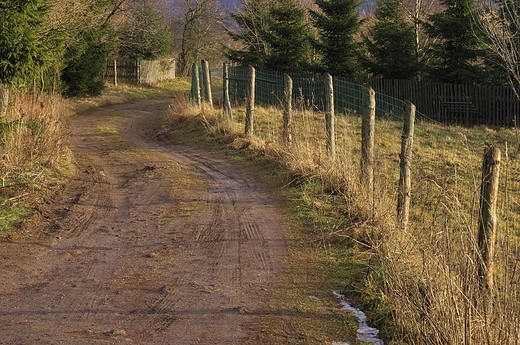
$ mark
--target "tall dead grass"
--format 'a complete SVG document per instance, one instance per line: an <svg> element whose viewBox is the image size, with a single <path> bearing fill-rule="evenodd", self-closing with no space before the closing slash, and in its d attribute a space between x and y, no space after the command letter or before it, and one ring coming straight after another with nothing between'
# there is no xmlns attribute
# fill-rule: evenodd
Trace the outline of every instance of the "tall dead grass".
<svg viewBox="0 0 520 345"><path fill-rule="evenodd" d="M516 133L509 129L447 127L428 123L416 123L415 143L412 172L413 184L411 217L408 229L404 232L395 226L400 143L402 121L395 119L378 119L376 126L377 165L374 191L368 191L360 182L361 120L356 114L336 117L337 156L333 159L326 154L324 115L300 107L293 117L293 143L289 146L282 142L282 111L276 108L257 108L255 115L255 138L243 137L244 109L234 109L236 123L232 123L219 111L195 108L185 98L172 104L171 122L200 121L216 136L227 136L232 147L254 151L275 161L285 169L289 182L297 184L311 180L320 182L323 192L342 196L345 203L337 210L350 218L349 224L338 224L334 232L365 244L377 260L378 268L366 275L366 286L390 312L393 329L391 344L520 344L520 244L520 163L516 159L518 144ZM477 245L478 201L483 147L488 140L493 142L506 151L502 167L496 264L496 283L491 292L481 291L477 274L480 260Z"/></svg>
<svg viewBox="0 0 520 345"><path fill-rule="evenodd" d="M16 93L13 97L7 116L0 121L0 176L3 180L18 184L37 180L53 174L65 172L70 169L72 156L69 148L65 122L69 111L66 101L60 95L32 95L24 93Z"/></svg>

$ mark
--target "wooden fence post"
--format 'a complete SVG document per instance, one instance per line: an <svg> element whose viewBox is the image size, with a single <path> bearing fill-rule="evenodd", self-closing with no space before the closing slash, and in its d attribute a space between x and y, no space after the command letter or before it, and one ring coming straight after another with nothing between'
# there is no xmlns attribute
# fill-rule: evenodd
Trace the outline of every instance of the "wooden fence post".
<svg viewBox="0 0 520 345"><path fill-rule="evenodd" d="M495 230L497 220L496 213L501 153L499 149L492 144L489 143L483 158L482 173L482 181L480 193L480 206L479 219L478 244L481 258L478 271L481 289L488 290L493 286L493 266L495 242L496 235Z"/></svg>
<svg viewBox="0 0 520 345"><path fill-rule="evenodd" d="M362 136L361 159L361 179L363 184L369 193L373 193L374 179L374 167L375 161L374 157L375 135L375 114L376 110L375 91L367 84L363 84L362 103Z"/></svg>
<svg viewBox="0 0 520 345"><path fill-rule="evenodd" d="M142 82L141 77L141 61L140 59L136 59L136 79L138 84Z"/></svg>
<svg viewBox="0 0 520 345"><path fill-rule="evenodd" d="M232 110L230 102L229 91L229 73L228 64L225 62L223 62L223 105L224 111L228 116L228 117L232 122L234 121L233 116Z"/></svg>
<svg viewBox="0 0 520 345"><path fill-rule="evenodd" d="M114 86L117 86L118 85L117 74L117 61L115 58L113 61L114 80Z"/></svg>
<svg viewBox="0 0 520 345"><path fill-rule="evenodd" d="M209 103L212 108L213 105L211 86L211 78L209 64L206 60L202 60L203 78L202 76L203 83L204 97L204 101Z"/></svg>
<svg viewBox="0 0 520 345"><path fill-rule="evenodd" d="M326 122L326 129L327 141L326 145L328 154L334 158L336 154L335 139L335 120L334 97L333 79L330 74L326 73L324 76L325 88L325 100L326 112L325 116Z"/></svg>
<svg viewBox="0 0 520 345"><path fill-rule="evenodd" d="M191 92L192 92L191 96L192 100L195 104L195 105L200 106L201 104L200 80L199 75L199 71L198 67L196 63L195 62L192 66L192 88Z"/></svg>
<svg viewBox="0 0 520 345"><path fill-rule="evenodd" d="M409 218L409 214L411 194L411 168L412 152L416 106L407 100L405 108L405 112L400 159L400 174L398 194L397 213L397 226L404 230L407 226Z"/></svg>
<svg viewBox="0 0 520 345"><path fill-rule="evenodd" d="M9 90L6 85L0 83L0 117L4 117L8 114L7 113L9 102Z"/></svg>
<svg viewBox="0 0 520 345"><path fill-rule="evenodd" d="M248 82L246 92L246 108L245 131L245 136L252 136L254 132L253 127L254 112L255 94L255 68L249 65Z"/></svg>
<svg viewBox="0 0 520 345"><path fill-rule="evenodd" d="M291 144L292 140L292 93L293 83L292 79L288 74L284 74L284 103L283 126L283 139L286 144Z"/></svg>

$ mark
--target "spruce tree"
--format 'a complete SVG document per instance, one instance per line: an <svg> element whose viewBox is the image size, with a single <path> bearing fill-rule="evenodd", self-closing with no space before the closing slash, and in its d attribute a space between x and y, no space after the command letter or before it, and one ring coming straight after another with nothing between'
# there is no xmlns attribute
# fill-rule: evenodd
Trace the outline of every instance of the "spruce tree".
<svg viewBox="0 0 520 345"><path fill-rule="evenodd" d="M16 0L5 0L0 3L0 116L5 116L9 100L9 89L14 86L17 86L26 82L31 85L34 77L43 69L52 48L46 44L42 34L44 23L43 19L47 12L48 8L44 0L28 0L24 1Z"/></svg>
<svg viewBox="0 0 520 345"><path fill-rule="evenodd" d="M370 31L370 38L365 37L364 41L367 48L368 56L366 61L366 65L369 71L374 77L390 79L405 79L412 80L418 77L419 64L416 49L414 26L411 22L406 20L401 1L399 0L382 0L378 2L376 12L376 22Z"/></svg>
<svg viewBox="0 0 520 345"><path fill-rule="evenodd" d="M109 17L104 17L111 5L110 0L98 0L93 3L88 12L83 20L86 27L80 27L73 35L74 44L68 46L64 55L65 66L62 71L61 75L64 91L67 95L74 96L80 96L85 95L92 96L96 96L101 94L105 87L103 77L103 73L105 69L108 56L116 49L117 42L116 35Z"/></svg>
<svg viewBox="0 0 520 345"><path fill-rule="evenodd" d="M44 23L43 19L47 12L48 8L45 0L28 0L24 1L14 0L7 0L0 3L0 84L11 85L25 81L31 78L38 73L40 69L44 64L46 55L50 49L43 44L42 37L42 31Z"/></svg>
<svg viewBox="0 0 520 345"><path fill-rule="evenodd" d="M437 39L429 51L428 75L431 80L439 82L452 83L483 83L489 78L483 62L485 54L482 44L482 37L473 21L476 6L474 0L442 0L442 4L446 7L444 11L430 15L431 24L427 24L425 28L430 37Z"/></svg>
<svg viewBox="0 0 520 345"><path fill-rule="evenodd" d="M311 48L309 27L305 22L306 11L294 0L279 0L274 3L269 12L269 19L266 32L264 34L265 41L268 45L269 49L268 55L266 59L266 67L272 69L290 72L303 72L309 69L311 57Z"/></svg>
<svg viewBox="0 0 520 345"><path fill-rule="evenodd" d="M316 0L316 3L323 12L310 11L310 14L318 31L319 38L314 44L321 57L318 67L319 71L327 72L333 75L356 76L362 74L362 68L359 50L359 44L354 37L360 30L361 23L358 17L357 10L360 4L360 0Z"/></svg>
<svg viewBox="0 0 520 345"><path fill-rule="evenodd" d="M173 35L171 30L165 23L163 17L157 8L157 5L150 1L145 1L136 4L136 8L132 10L132 21L125 26L122 34L120 50L123 54L146 60L152 60L169 53Z"/></svg>
<svg viewBox="0 0 520 345"><path fill-rule="evenodd" d="M229 47L225 47L225 56L232 61L245 65L250 65L259 68L264 68L269 54L269 45L265 40L265 36L268 26L269 13L273 4L273 0L244 0L242 3L242 10L235 13L229 13L230 17L235 20L238 27L238 32L227 30L228 35L235 41L242 43L242 49L233 49Z"/></svg>

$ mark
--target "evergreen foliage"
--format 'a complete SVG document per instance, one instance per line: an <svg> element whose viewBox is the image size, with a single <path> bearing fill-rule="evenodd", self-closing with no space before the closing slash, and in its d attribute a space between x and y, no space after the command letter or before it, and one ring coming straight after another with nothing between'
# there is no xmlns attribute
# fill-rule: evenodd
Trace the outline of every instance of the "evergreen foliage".
<svg viewBox="0 0 520 345"><path fill-rule="evenodd" d="M43 19L47 12L48 8L44 0L5 0L0 2L0 84L13 86L19 84L29 81L38 74L45 64L46 58L52 49L42 38L42 31L44 24Z"/></svg>
<svg viewBox="0 0 520 345"><path fill-rule="evenodd" d="M370 38L365 36L364 41L367 48L368 56L366 62L366 66L373 77L389 79L405 79L412 80L417 79L419 70L419 64L416 49L414 26L411 22L406 20L401 1L399 0L382 0L378 2L376 12L376 22L370 31Z"/></svg>
<svg viewBox="0 0 520 345"><path fill-rule="evenodd" d="M79 28L74 34L74 44L67 46L64 56L65 65L62 71L61 77L65 93L70 96L93 96L100 95L105 87L103 79L103 74L106 66L106 62L109 55L116 50L117 45L116 34L108 17L104 15L111 3L110 0L97 0L90 9L86 20L95 18L97 20L92 23L85 23L85 28Z"/></svg>
<svg viewBox="0 0 520 345"><path fill-rule="evenodd" d="M124 28L121 40L120 52L126 55L146 60L152 60L169 53L173 36L173 32L165 23L163 17L158 11L156 7L150 2L147 1L143 3L140 3L133 14L133 20Z"/></svg>
<svg viewBox="0 0 520 345"><path fill-rule="evenodd" d="M305 22L306 11L294 0L278 0L271 8L269 12L269 18L267 30L265 33L265 41L269 47L269 53L266 60L266 67L283 71L296 72L303 72L309 69L311 57L311 48L309 27Z"/></svg>
<svg viewBox="0 0 520 345"><path fill-rule="evenodd" d="M272 0L246 0L242 2L243 10L228 14L235 21L238 26L238 32L234 32L230 30L226 30L227 34L236 42L242 42L243 49L233 49L229 47L225 47L225 55L230 60L241 64L254 66L258 68L262 68L266 66L267 58L269 54L269 46L265 39L265 34L268 29L269 14L273 4Z"/></svg>
<svg viewBox="0 0 520 345"><path fill-rule="evenodd" d="M474 24L473 19L476 14L474 0L442 0L442 4L446 7L444 11L430 15L428 19L432 22L425 26L426 32L436 40L429 51L430 56L427 68L429 77L432 81L450 83L484 83L489 76L484 63L485 52L483 46L483 36Z"/></svg>
<svg viewBox="0 0 520 345"><path fill-rule="evenodd" d="M360 0L316 0L316 3L323 12L310 11L310 14L318 31L319 39L313 43L321 56L320 63L318 67L318 71L327 72L333 75L354 76L358 76L362 73L362 69L359 43L355 40L355 35L359 33L361 23L358 17L357 10L360 4Z"/></svg>
<svg viewBox="0 0 520 345"><path fill-rule="evenodd" d="M105 40L105 31L101 28L91 28L81 34L81 39L72 47L68 50L66 57L67 62L65 67L62 72L62 80L65 85L65 93L70 96L96 96L101 94L105 87L103 79L103 74L108 56L115 48L115 40Z"/></svg>

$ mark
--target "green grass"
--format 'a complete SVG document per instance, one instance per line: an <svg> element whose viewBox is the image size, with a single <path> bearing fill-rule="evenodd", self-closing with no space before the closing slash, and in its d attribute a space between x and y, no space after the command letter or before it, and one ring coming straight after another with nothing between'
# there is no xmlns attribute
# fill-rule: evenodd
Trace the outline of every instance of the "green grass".
<svg viewBox="0 0 520 345"><path fill-rule="evenodd" d="M11 238L12 234L17 230L21 222L25 219L31 214L33 210L27 205L23 205L6 202L0 208L0 240L3 240Z"/></svg>

